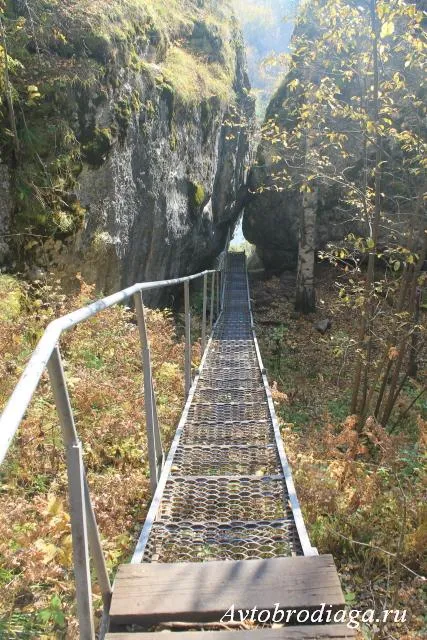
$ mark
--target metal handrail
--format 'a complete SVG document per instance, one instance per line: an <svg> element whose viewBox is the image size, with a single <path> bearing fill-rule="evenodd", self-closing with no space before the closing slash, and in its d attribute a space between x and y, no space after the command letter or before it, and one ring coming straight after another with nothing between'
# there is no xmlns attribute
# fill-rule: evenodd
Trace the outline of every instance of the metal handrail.
<svg viewBox="0 0 427 640"><path fill-rule="evenodd" d="M203 276L203 305L201 350L203 355L206 347L208 276L212 275L210 307L210 333L212 329L215 304L218 315L222 306L221 285L224 281L223 265L217 270L206 270L200 273L180 278L137 284L104 298L55 320L48 325L21 376L0 417L0 466L4 459L40 381L43 371L47 369L50 379L66 452L70 512L79 632L81 640L94 640L95 636L92 606L92 595L89 559L91 555L100 586L104 605L104 613L108 615L112 591L86 477L82 454L82 447L76 429L60 352L58 344L62 333L108 308L124 302L133 296L141 344L141 353L144 377L144 395L151 487L154 494L163 465L164 459L153 386L150 348L146 329L145 314L142 292L184 283L185 316L185 388L187 396L192 384L191 357L191 317L189 299L189 283Z"/></svg>
<svg viewBox="0 0 427 640"><path fill-rule="evenodd" d="M200 273L175 279L136 284L59 318L51 322L47 327L13 392L0 417L0 464L2 463L17 430L22 420L50 357L62 333L102 311L127 300L136 293L149 290L182 284L216 272L212 269Z"/></svg>

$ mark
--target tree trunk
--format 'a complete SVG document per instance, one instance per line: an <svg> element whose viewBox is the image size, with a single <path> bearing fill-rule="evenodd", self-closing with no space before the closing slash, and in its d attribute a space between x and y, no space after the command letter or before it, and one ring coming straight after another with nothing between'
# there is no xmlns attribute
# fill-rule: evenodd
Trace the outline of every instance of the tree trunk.
<svg viewBox="0 0 427 640"><path fill-rule="evenodd" d="M0 32L4 61L4 79L6 98L7 101L9 118L11 130L13 135L15 151L15 155L18 156L19 152L19 142L14 108L13 103L12 91L9 76L9 66L6 34L2 20L0 16Z"/></svg>
<svg viewBox="0 0 427 640"><path fill-rule="evenodd" d="M306 314L314 312L316 307L316 302L314 282L315 248L315 234L317 210L318 191L316 187L310 193L304 193L299 229L299 246L295 309Z"/></svg>

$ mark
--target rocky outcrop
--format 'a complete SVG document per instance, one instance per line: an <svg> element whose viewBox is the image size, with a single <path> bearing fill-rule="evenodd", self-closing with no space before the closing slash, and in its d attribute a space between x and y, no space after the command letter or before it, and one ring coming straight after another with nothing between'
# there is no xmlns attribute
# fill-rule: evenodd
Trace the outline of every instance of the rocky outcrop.
<svg viewBox="0 0 427 640"><path fill-rule="evenodd" d="M169 91L160 89L145 79L134 77L128 86L129 96L135 91L142 106L130 115L124 139L113 144L105 161L98 167L85 164L78 178L76 196L86 212L84 224L71 251L66 252L67 259L73 262L78 255L84 278L96 281L100 289L109 290L138 281L161 279L193 272L212 264L214 259L223 249L228 229L235 224L241 190L245 181L245 169L249 147L248 133L234 130L225 122L232 117L228 107L213 97L202 103L184 105L175 100ZM251 116L252 102L248 97L243 57L238 57L234 84L239 112ZM108 103L93 114L98 128L110 127L113 103Z"/></svg>
<svg viewBox="0 0 427 640"><path fill-rule="evenodd" d="M53 197L41 206L33 192L24 204L16 197L17 222L51 235L47 247L35 246L26 261L34 260L41 268L51 268L46 259L68 278L80 270L85 280L96 283L99 290L107 292L137 281L154 280L187 274L209 266L223 249L228 230L236 223L245 181L254 105L245 68L245 56L238 24L226 1L186 0L184 13L177 12L175 5L153 0L145 4L128 0L134 11L131 18L121 15L120 3L110 3L118 13L115 23L110 12L107 23L97 26L97 33L85 34L85 50L81 52L81 29L87 30L87 23L80 14L57 17L66 33L62 41L47 41L43 50L40 37L37 50L29 32L27 48L33 47L34 61L53 52L55 65L75 64L73 81L67 76L49 86L36 86L41 96L35 99L26 120L39 130L46 124L46 112L68 132L55 158L47 141L37 151L37 156L49 170L60 155L63 163L60 204ZM66 11L55 5L55 12ZM41 168L34 161L34 172Z"/></svg>
<svg viewBox="0 0 427 640"><path fill-rule="evenodd" d="M277 161L277 147L265 139L258 148L255 162L248 176L248 191L245 203L245 211L243 219L243 232L246 239L256 246L257 253L267 270L278 271L296 268L298 255L298 228L299 212L302 206L302 195L298 189L277 190L277 176L283 168L283 163ZM342 214L338 209L340 201L340 191L333 187L320 190L317 212L316 235L316 246L323 249L328 242L342 239L353 227L344 220ZM286 78L273 97L266 113L266 121L274 120L279 127L288 127L290 122L289 115L282 105L288 96L288 86L289 78Z"/></svg>

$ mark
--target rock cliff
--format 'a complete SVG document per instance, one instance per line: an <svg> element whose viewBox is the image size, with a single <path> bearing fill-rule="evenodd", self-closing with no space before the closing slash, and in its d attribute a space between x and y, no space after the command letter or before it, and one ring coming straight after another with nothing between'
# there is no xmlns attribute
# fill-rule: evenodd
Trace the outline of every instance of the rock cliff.
<svg viewBox="0 0 427 640"><path fill-rule="evenodd" d="M29 13L27 2L8 2L10 57L25 66L25 73L16 65L12 80L16 105L21 100L21 113L16 109L20 149L13 152L9 139L2 138L3 158L9 158L9 177L2 179L2 186L10 179L13 208L10 231L25 238L18 251L12 242L8 260L21 268L32 262L47 270L53 264L68 277L79 270L86 280L96 282L99 289L107 292L133 282L182 275L209 266L223 248L228 230L235 223L245 178L254 105L245 68L245 55L238 24L227 1L196 0L101 2L55 3L37 0ZM18 36L11 31L18 20L23 25ZM41 243L38 235L48 236Z"/></svg>

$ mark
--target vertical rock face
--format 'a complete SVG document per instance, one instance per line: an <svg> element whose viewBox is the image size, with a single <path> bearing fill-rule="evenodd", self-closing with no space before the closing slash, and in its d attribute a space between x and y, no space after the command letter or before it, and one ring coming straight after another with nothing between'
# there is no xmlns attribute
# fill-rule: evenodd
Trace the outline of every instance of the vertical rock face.
<svg viewBox="0 0 427 640"><path fill-rule="evenodd" d="M272 159L276 152L273 146L266 141L262 141L258 148L254 165L251 169L248 179L248 193L243 220L243 232L246 239L256 246L258 255L267 269L295 269L297 265L298 245L298 216L299 209L302 205L302 200L299 193L278 191L274 189L274 173L280 171L280 166ZM285 82L277 91L273 97L267 109L265 122L274 119L281 127L286 118L283 107L283 103L286 96L286 87Z"/></svg>
<svg viewBox="0 0 427 640"><path fill-rule="evenodd" d="M128 88L129 95L136 91L142 106L131 115L123 141L115 144L100 167L85 165L78 179L77 198L86 210L84 227L78 236L71 255L73 262L78 255L84 277L96 281L100 289L109 290L138 281L161 279L192 272L210 265L223 248L228 229L236 220L238 205L244 183L249 147L249 135L236 119L252 117L253 102L248 96L248 85L244 69L244 59L241 54L236 61L234 85L236 100L233 111L213 97L199 104L183 105L176 101L169 91L161 90L139 78L134 78ZM108 126L113 106L111 102L94 114L99 126ZM227 123L235 118L237 125L236 129Z"/></svg>
<svg viewBox="0 0 427 640"><path fill-rule="evenodd" d="M85 2L77 2L71 7L43 0L50 8L45 20L29 21L24 2L10 2L15 20L21 19L20 48L11 46L10 56L18 60L25 46L25 65L34 76L30 101L26 79L17 77L14 89L27 97L18 131L31 130L31 138L24 144L14 182L20 190L13 194L15 210L14 228L51 237L42 247L31 244L31 254L25 256L26 266L36 263L40 268L55 268L67 278L79 271L105 293L134 282L174 277L209 267L224 247L227 232L236 222L245 181L255 107L245 67L245 54L239 27L228 0L147 0L97 2L88 21Z"/></svg>

